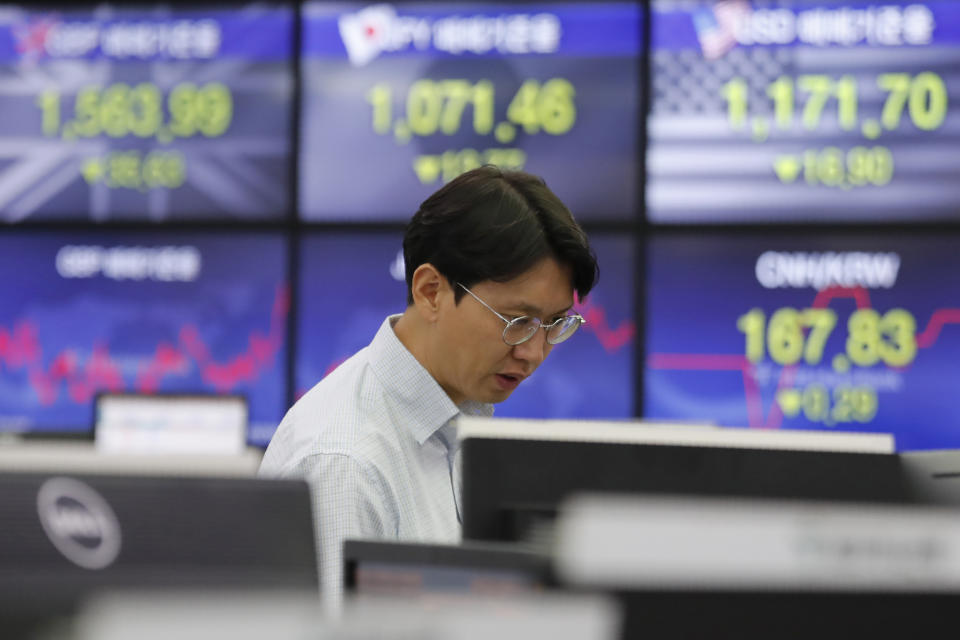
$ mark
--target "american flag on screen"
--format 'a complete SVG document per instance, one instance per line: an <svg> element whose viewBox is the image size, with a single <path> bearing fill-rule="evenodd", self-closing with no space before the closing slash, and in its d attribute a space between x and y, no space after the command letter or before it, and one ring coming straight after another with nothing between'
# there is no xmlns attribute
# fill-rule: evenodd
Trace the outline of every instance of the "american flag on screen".
<svg viewBox="0 0 960 640"><path fill-rule="evenodd" d="M744 17L752 12L752 8L748 0L720 0L714 4L712 9L704 8L697 10L693 16L694 24L701 46L703 54L706 59L715 59L721 57L736 46L737 42L735 35L737 27Z"/></svg>

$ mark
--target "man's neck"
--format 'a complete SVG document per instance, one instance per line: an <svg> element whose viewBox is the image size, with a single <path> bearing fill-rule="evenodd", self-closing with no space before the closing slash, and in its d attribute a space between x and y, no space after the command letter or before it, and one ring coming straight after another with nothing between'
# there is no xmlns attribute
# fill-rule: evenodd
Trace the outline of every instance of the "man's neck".
<svg viewBox="0 0 960 640"><path fill-rule="evenodd" d="M435 362L444 355L437 352L433 349L427 335L428 329L423 323L422 319L416 315L416 310L412 307L408 307L405 311L393 324L393 330L398 339L404 346L438 383L455 405L460 406L466 399L451 393L438 376Z"/></svg>

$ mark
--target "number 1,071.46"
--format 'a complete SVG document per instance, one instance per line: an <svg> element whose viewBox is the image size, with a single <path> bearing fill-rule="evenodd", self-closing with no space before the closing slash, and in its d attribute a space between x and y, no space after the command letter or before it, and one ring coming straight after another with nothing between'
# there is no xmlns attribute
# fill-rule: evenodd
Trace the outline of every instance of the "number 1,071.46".
<svg viewBox="0 0 960 640"><path fill-rule="evenodd" d="M495 122L495 88L490 80L481 80L474 83L461 79L446 79L442 80L420 79L411 84L404 97L403 117L394 119L394 91L387 83L378 83L366 93L366 100L372 105L372 128L378 134L396 133L401 125L414 135L427 136L439 133L452 136L460 131L464 113L469 105L472 112L472 130L479 135L488 135L505 126L522 128L526 134L535 134L541 131L551 135L561 135L570 131L576 120L575 89L567 79L554 78L541 82L531 79L524 81L513 96L506 110L506 120L501 123Z"/></svg>

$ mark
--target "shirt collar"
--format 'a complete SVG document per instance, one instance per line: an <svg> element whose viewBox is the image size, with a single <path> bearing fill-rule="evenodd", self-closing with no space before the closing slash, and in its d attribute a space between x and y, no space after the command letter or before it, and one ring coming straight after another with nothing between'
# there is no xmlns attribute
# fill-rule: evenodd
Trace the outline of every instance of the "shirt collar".
<svg viewBox="0 0 960 640"><path fill-rule="evenodd" d="M490 417L493 413L493 405L486 403L467 401L457 407L438 383L397 337L392 326L401 315L393 315L385 319L370 345L371 366L392 398L402 409L402 415L406 418L399 427L408 430L417 442L421 445L460 413Z"/></svg>

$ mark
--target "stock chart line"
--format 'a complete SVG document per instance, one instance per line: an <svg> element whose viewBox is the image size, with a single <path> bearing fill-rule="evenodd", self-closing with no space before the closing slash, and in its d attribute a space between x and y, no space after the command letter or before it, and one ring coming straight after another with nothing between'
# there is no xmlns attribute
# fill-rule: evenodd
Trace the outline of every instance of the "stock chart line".
<svg viewBox="0 0 960 640"><path fill-rule="evenodd" d="M187 375L196 368L207 387L221 393L231 391L239 384L252 381L273 364L285 341L286 320L290 307L290 293L287 284L277 288L271 308L269 326L265 334L255 330L248 337L245 351L222 361L213 358L197 327L186 323L176 333L176 343L162 342L155 347L152 355L138 365L134 381L130 385L121 372L120 358L111 355L109 346L100 340L92 346L89 357L83 359L74 348L65 349L51 358L49 366L44 366L42 344L35 324L27 320L16 322L11 330L0 326L0 365L12 371L26 370L29 383L43 406L53 405L59 399L61 384L65 385L68 398L78 404L87 404L98 391L123 391L128 389L145 393L157 392L166 378Z"/></svg>
<svg viewBox="0 0 960 640"><path fill-rule="evenodd" d="M776 429L782 427L783 413L775 399L767 416L763 415L761 392L754 373L754 365L742 354L707 354L651 353L647 359L647 368L655 370L700 371L736 371L742 374L749 426L753 428ZM944 308L934 310L924 330L915 336L918 349L929 349L937 342L945 325L960 324L960 308ZM862 287L831 287L818 292L810 308L825 309L833 300L848 298L854 301L858 310L872 308L869 291ZM776 392L792 386L798 369L797 365L782 366L777 382Z"/></svg>
<svg viewBox="0 0 960 640"><path fill-rule="evenodd" d="M636 331L635 323L628 319L623 321L614 329L608 320L605 308L589 301L575 305L574 310L585 318L584 329L594 334L607 353L615 353L628 344L634 339Z"/></svg>

